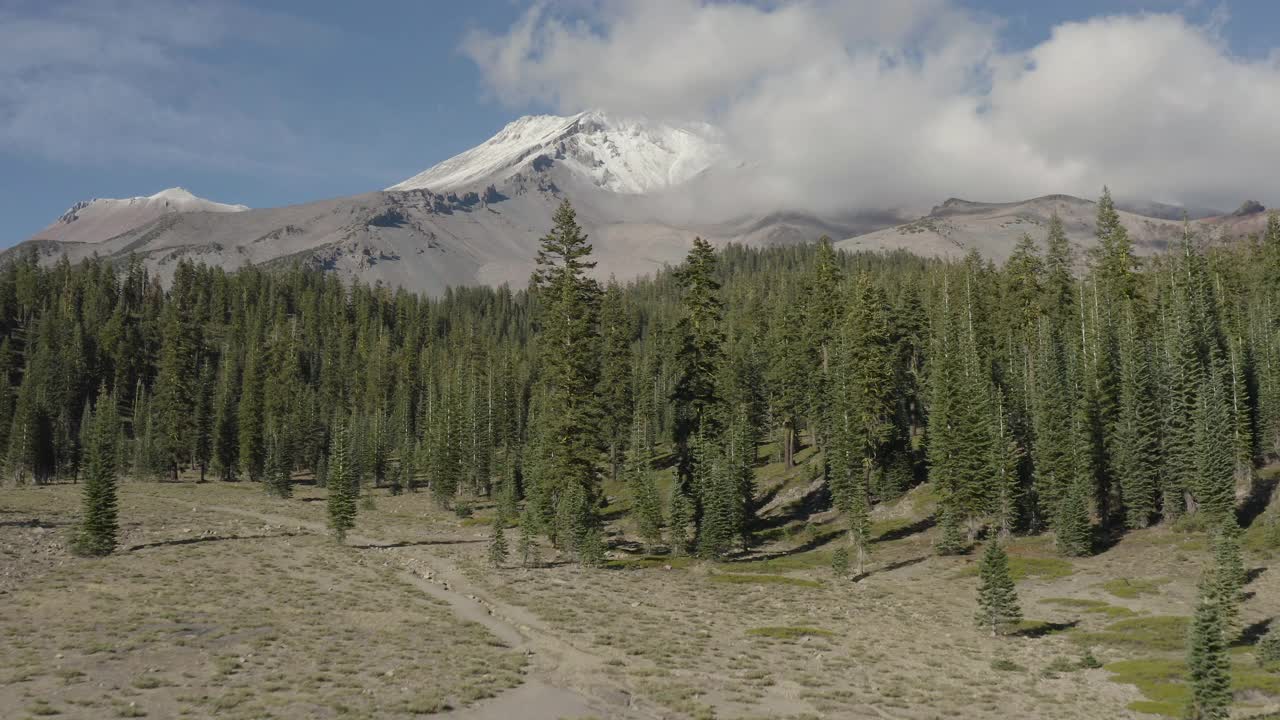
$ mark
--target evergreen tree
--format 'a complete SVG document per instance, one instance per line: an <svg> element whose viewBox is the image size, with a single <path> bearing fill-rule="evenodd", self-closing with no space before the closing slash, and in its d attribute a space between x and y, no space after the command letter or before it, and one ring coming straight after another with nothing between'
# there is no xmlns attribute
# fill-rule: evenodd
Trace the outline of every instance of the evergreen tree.
<svg viewBox="0 0 1280 720"><path fill-rule="evenodd" d="M1087 481L1082 477L1071 484L1060 507L1058 517L1054 524L1055 538L1058 550L1061 554L1071 556L1084 556L1092 553L1092 528L1088 500L1090 494Z"/></svg>
<svg viewBox="0 0 1280 720"><path fill-rule="evenodd" d="M540 552L537 540L538 530L538 516L527 507L520 517L520 534L518 552L521 558L522 566L526 568L536 566L541 564Z"/></svg>
<svg viewBox="0 0 1280 720"><path fill-rule="evenodd" d="M555 213L553 230L541 241L534 278L541 303L540 369L546 392L546 410L539 418L546 425L544 438L554 439L544 445L542 480L550 486L541 489L554 508L558 537L568 539L584 564L598 564L602 551L596 507L600 494L596 463L600 458L600 410L595 396L599 375L599 338L596 333L600 291L597 283L585 275L595 264L588 259L592 249L576 220L573 209L566 200Z"/></svg>
<svg viewBox="0 0 1280 720"><path fill-rule="evenodd" d="M242 385L237 412L239 449L238 454L241 468L251 481L256 482L261 479L265 458L264 437L266 433L263 402L264 368L256 345L247 346L242 381Z"/></svg>
<svg viewBox="0 0 1280 720"><path fill-rule="evenodd" d="M630 455L625 473L626 480L631 496L633 513L640 536L651 549L662 542L663 515L661 499L651 471L643 440L646 433L647 416L642 407L637 404L634 413L630 446Z"/></svg>
<svg viewBox="0 0 1280 720"><path fill-rule="evenodd" d="M1257 660L1260 666L1269 669L1274 669L1280 662L1280 630L1270 629L1266 634L1258 643L1257 648Z"/></svg>
<svg viewBox="0 0 1280 720"><path fill-rule="evenodd" d="M1000 536L1004 538L1011 534L1018 519L1018 508L1022 490L1019 469L1024 453L1012 433L1003 395L997 391L996 410L992 431L993 435L991 465L995 489L995 499L993 505L994 520Z"/></svg>
<svg viewBox="0 0 1280 720"><path fill-rule="evenodd" d="M1210 368L1202 375L1194 419L1196 459L1196 474L1190 489L1200 509L1216 521L1234 513L1235 489L1235 464L1232 442L1233 437L1229 399L1219 366Z"/></svg>
<svg viewBox="0 0 1280 720"><path fill-rule="evenodd" d="M488 548L488 558L490 566L496 569L502 568L506 563L509 551L505 537L504 521L501 512L496 512L492 523L490 540Z"/></svg>
<svg viewBox="0 0 1280 720"><path fill-rule="evenodd" d="M622 291L616 283L610 283L601 301L600 321L602 333L599 384L598 391L602 406L602 432L607 444L612 479L617 480L623 461L623 454L627 446L628 434L633 415L634 401L632 395L632 364L631 349L633 326L623 299Z"/></svg>
<svg viewBox="0 0 1280 720"><path fill-rule="evenodd" d="M75 545L77 552L88 555L108 555L116 549L118 528L117 513L117 497L116 444L118 429L114 400L106 391L105 386L100 391L91 417L84 429L85 469L85 481L83 487L83 515Z"/></svg>
<svg viewBox="0 0 1280 720"><path fill-rule="evenodd" d="M939 555L958 555L967 553L970 547L970 543L966 539L962 528L953 511L944 506L939 508L939 520L940 534L934 546Z"/></svg>
<svg viewBox="0 0 1280 720"><path fill-rule="evenodd" d="M0 467L4 466L4 455L9 447L9 433L12 427L11 420L14 416L14 398L11 385L13 373L14 358L10 345L9 337L0 338Z"/></svg>
<svg viewBox="0 0 1280 720"><path fill-rule="evenodd" d="M1218 599L1224 635L1228 641L1233 640L1239 633L1239 606L1242 600L1241 593L1246 581L1247 576L1241 552L1240 529L1232 514L1222 520L1213 537L1214 565L1212 580Z"/></svg>
<svg viewBox="0 0 1280 720"><path fill-rule="evenodd" d="M1224 635L1221 602L1216 591L1211 585L1202 583L1200 597L1189 631L1187 665L1191 696L1186 709L1186 717L1190 720L1222 720L1228 717L1232 697L1228 645Z"/></svg>
<svg viewBox="0 0 1280 720"><path fill-rule="evenodd" d="M669 505L669 536L673 555L682 555L687 552L689 544L689 530L694 521L694 505L693 500L687 492L678 483L673 483Z"/></svg>
<svg viewBox="0 0 1280 720"><path fill-rule="evenodd" d="M977 623L980 628L989 629L994 637L1003 628L1017 624L1022 618L1014 582L1010 573L1007 554L997 540L988 543L979 564L979 578Z"/></svg>
<svg viewBox="0 0 1280 720"><path fill-rule="evenodd" d="M288 498L292 497L291 470L285 455L284 444L281 440L279 431L274 431L269 434L266 446L266 456L264 486L268 494L281 498Z"/></svg>
<svg viewBox="0 0 1280 720"><path fill-rule="evenodd" d="M357 510L358 485L353 466L349 432L346 420L340 419L335 424L327 466L328 514L330 528L338 541L342 543L348 531L354 527Z"/></svg>
<svg viewBox="0 0 1280 720"><path fill-rule="evenodd" d="M1159 417L1155 403L1156 393L1151 381L1149 350L1142 338L1133 306L1130 302L1124 315L1120 339L1120 375L1117 420L1111 444L1113 451L1112 462L1124 507L1126 527L1136 529L1146 527L1157 511L1156 498L1158 479L1159 439L1158 427Z"/></svg>
<svg viewBox="0 0 1280 720"><path fill-rule="evenodd" d="M212 431L212 464L216 473L225 481L234 480L238 468L239 438L236 418L237 404L237 373L235 360L224 350L214 402L214 415Z"/></svg>
<svg viewBox="0 0 1280 720"><path fill-rule="evenodd" d="M694 480L698 473L692 445L695 435L710 442L718 439L720 402L717 379L722 359L723 333L721 327L722 305L719 295L720 285L715 278L716 256L710 244L696 237L683 265L676 271L675 276L683 291L682 302L684 312L677 329L679 344L675 361L678 368L678 375L672 398L675 415L674 437L677 455L677 483L682 495L700 504L694 507L690 520L700 523L702 492Z"/></svg>

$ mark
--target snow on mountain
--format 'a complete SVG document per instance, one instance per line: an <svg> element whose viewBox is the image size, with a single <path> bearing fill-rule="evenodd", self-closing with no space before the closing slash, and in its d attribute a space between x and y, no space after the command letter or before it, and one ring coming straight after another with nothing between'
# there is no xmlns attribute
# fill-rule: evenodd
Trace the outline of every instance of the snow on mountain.
<svg viewBox="0 0 1280 720"><path fill-rule="evenodd" d="M729 157L718 131L705 124L674 125L613 117L598 111L589 111L566 117L543 115L523 117L513 122L483 144L440 163L411 178L387 189L393 191L428 189L437 192L457 191L480 183L505 179L528 167L538 170L545 164L558 163L602 189L618 193L641 194L677 186Z"/></svg>
<svg viewBox="0 0 1280 720"><path fill-rule="evenodd" d="M230 213L248 211L248 206L221 203L201 198L180 187L172 187L149 196L119 199L99 198L74 204L55 222L35 235L37 239L67 242L99 242L171 213L205 212Z"/></svg>

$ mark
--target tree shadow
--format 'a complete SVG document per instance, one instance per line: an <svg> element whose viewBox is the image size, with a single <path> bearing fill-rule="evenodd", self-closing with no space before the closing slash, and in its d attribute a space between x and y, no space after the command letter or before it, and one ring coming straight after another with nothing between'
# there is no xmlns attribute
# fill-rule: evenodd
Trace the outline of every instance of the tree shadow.
<svg viewBox="0 0 1280 720"><path fill-rule="evenodd" d="M1010 636L1030 638L1039 638L1072 629L1079 625L1079 619L1067 622L1045 622L1010 633Z"/></svg>
<svg viewBox="0 0 1280 720"><path fill-rule="evenodd" d="M820 533L809 540L797 546L788 549L775 552L755 554L745 553L735 557L722 559L722 561L728 563L756 562L781 558L805 553L823 546L833 541L846 531L839 529L833 529L826 532Z"/></svg>
<svg viewBox="0 0 1280 720"><path fill-rule="evenodd" d="M783 526L793 521L809 517L825 511L831 508L831 496L826 483L817 483L814 488L800 497L795 501L780 509L778 513L765 517L756 516L752 530L767 530ZM753 512L757 511L765 506L761 504L755 507Z"/></svg>
<svg viewBox="0 0 1280 720"><path fill-rule="evenodd" d="M1277 483L1280 483L1280 477L1273 476L1265 478L1256 477L1253 482L1250 493L1241 507L1237 509L1237 518L1239 526L1243 528L1249 527L1255 519L1264 513L1268 506Z"/></svg>
<svg viewBox="0 0 1280 720"><path fill-rule="evenodd" d="M37 518L31 518L33 519L9 521L0 521L0 528L7 527L22 527L51 529L72 524L66 521L62 522L57 522L43 521Z"/></svg>
<svg viewBox="0 0 1280 720"><path fill-rule="evenodd" d="M905 538L929 530L937 525L937 521L935 516L931 515L908 525L886 531L872 540L875 542L889 542Z"/></svg>
<svg viewBox="0 0 1280 720"><path fill-rule="evenodd" d="M1266 619L1252 623L1243 628L1238 639L1232 645L1237 647L1242 646L1251 646L1257 644L1269 631L1274 619L1271 617Z"/></svg>
<svg viewBox="0 0 1280 720"><path fill-rule="evenodd" d="M928 554L916 557L910 558L893 562L883 566L851 577L851 581L856 583L876 575L912 566L926 561L929 558Z"/></svg>
<svg viewBox="0 0 1280 720"><path fill-rule="evenodd" d="M1104 553L1118 545L1127 533L1122 524L1108 525L1102 525L1094 526L1092 533L1092 542L1089 555L1096 555Z"/></svg>
<svg viewBox="0 0 1280 720"><path fill-rule="evenodd" d="M185 538L133 545L123 549L127 552L132 552L140 550L162 547L188 545L215 542L243 540L269 539L298 536L305 533L289 533L254 535L224 536L213 536Z"/></svg>
<svg viewBox="0 0 1280 720"><path fill-rule="evenodd" d="M1247 571L1245 577L1245 584L1247 585L1251 583L1266 572L1269 569L1266 567L1256 567Z"/></svg>

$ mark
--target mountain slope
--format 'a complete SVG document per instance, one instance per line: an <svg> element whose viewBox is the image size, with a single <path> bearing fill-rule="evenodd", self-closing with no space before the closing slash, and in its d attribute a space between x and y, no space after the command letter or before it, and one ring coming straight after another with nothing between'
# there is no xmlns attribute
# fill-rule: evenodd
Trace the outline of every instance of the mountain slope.
<svg viewBox="0 0 1280 720"><path fill-rule="evenodd" d="M220 203L197 197L184 188L176 187L163 190L151 196L122 199L96 199L76 203L52 224L35 234L34 239L62 242L98 242L151 222L167 214L193 212L229 213L247 211L247 206Z"/></svg>
<svg viewBox="0 0 1280 720"><path fill-rule="evenodd" d="M1043 247L1050 218L1055 213L1060 217L1069 240L1080 251L1096 245L1096 202L1066 195L1049 195L1020 202L1004 203L981 203L952 198L915 220L848 238L837 243L837 247L850 251L906 248L919 254L943 257L958 257L973 249L998 263L1006 260L1022 234L1028 234ZM1182 236L1183 221L1148 216L1122 210L1118 213L1131 238L1137 254L1150 254L1166 248ZM1267 214L1258 208L1246 213L1207 217L1188 222L1190 227L1202 240L1215 241L1261 231Z"/></svg>

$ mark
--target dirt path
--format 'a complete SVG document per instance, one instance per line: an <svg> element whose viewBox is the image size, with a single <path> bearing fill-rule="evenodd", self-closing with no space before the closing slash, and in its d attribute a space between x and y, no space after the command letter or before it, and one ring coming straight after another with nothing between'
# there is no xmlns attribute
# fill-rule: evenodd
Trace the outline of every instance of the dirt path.
<svg viewBox="0 0 1280 720"><path fill-rule="evenodd" d="M604 660L557 637L527 610L481 597L462 572L449 560L423 552L409 553L391 541L362 535L347 535L351 543L390 554L405 568L401 578L426 593L448 604L458 617L480 624L513 649L525 651L531 662L531 670L522 684L495 697L440 716L470 720L494 720L517 717L533 720L553 720L593 716L616 718L640 717L631 706L629 694L605 681L598 675ZM320 534L329 532L324 523L228 506L205 506L209 510L238 515L270 524L296 527Z"/></svg>

